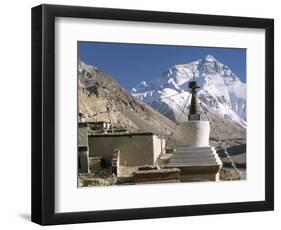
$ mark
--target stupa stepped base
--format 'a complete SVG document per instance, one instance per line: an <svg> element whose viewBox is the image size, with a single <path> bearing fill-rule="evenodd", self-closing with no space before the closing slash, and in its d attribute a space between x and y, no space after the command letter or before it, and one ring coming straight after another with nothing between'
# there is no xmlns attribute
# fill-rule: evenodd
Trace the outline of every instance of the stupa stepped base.
<svg viewBox="0 0 281 230"><path fill-rule="evenodd" d="M219 172L222 166L222 163L216 151L213 147L199 147L181 146L177 146L174 155L170 158L169 162L165 166L165 168L176 168L180 169L180 181L184 182L191 181L219 181Z"/></svg>

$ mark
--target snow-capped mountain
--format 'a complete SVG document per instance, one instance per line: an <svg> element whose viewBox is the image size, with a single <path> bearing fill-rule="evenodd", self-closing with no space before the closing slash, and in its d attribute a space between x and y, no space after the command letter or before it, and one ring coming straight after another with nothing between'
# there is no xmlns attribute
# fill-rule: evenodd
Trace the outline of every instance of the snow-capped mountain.
<svg viewBox="0 0 281 230"><path fill-rule="evenodd" d="M246 127L246 84L240 81L239 77L233 73L229 67L220 62L214 57L211 55L207 55L206 57L190 63L175 65L166 71L158 78L156 78L149 82L141 81L136 87L131 90L131 94L138 99L147 103L167 117L173 120L181 120L180 115L186 106L187 101L190 97L190 93L188 91L188 82L192 80L197 80L201 87L198 93L202 110L207 114L211 112L223 117L231 119L243 127ZM187 113L187 110L183 112Z"/></svg>

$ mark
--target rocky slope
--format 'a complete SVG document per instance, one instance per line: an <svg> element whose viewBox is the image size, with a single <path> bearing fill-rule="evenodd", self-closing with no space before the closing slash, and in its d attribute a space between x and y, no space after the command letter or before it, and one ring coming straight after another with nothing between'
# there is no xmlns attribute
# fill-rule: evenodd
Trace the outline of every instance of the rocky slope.
<svg viewBox="0 0 281 230"><path fill-rule="evenodd" d="M167 137L174 131L175 123L164 116L146 104L137 100L126 92L121 86L108 75L99 69L95 67L86 64L80 60L78 64L78 106L79 114L83 119L85 121L110 121L114 126L121 127L125 127L130 131L137 131L154 132ZM176 139L180 138L177 133L174 133L173 138Z"/></svg>

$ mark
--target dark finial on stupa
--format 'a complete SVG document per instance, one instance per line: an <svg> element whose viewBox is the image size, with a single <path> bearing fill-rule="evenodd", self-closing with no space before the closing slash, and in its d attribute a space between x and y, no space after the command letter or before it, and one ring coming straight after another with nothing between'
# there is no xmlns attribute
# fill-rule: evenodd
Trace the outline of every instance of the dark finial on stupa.
<svg viewBox="0 0 281 230"><path fill-rule="evenodd" d="M190 110L189 112L188 119L191 120L199 120L201 119L200 112L200 107L198 99L197 91L200 87L199 83L198 82L194 80L194 77L193 80L189 82L189 89L192 95L191 100Z"/></svg>

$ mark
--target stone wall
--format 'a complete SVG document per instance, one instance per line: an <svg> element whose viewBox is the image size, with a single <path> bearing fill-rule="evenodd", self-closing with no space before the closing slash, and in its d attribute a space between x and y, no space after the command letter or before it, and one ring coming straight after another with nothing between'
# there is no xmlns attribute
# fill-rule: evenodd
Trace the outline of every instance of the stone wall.
<svg viewBox="0 0 281 230"><path fill-rule="evenodd" d="M89 157L102 157L105 161L105 165L111 165L111 161L113 156L114 150L116 148L120 149L120 165L128 166L149 165L153 165L155 160L159 155L161 151L161 140L157 136L152 133L137 133L133 134L121 134L99 135L90 135L88 139L89 147Z"/></svg>
<svg viewBox="0 0 281 230"><path fill-rule="evenodd" d="M88 146L88 128L87 123L78 123L78 146Z"/></svg>

